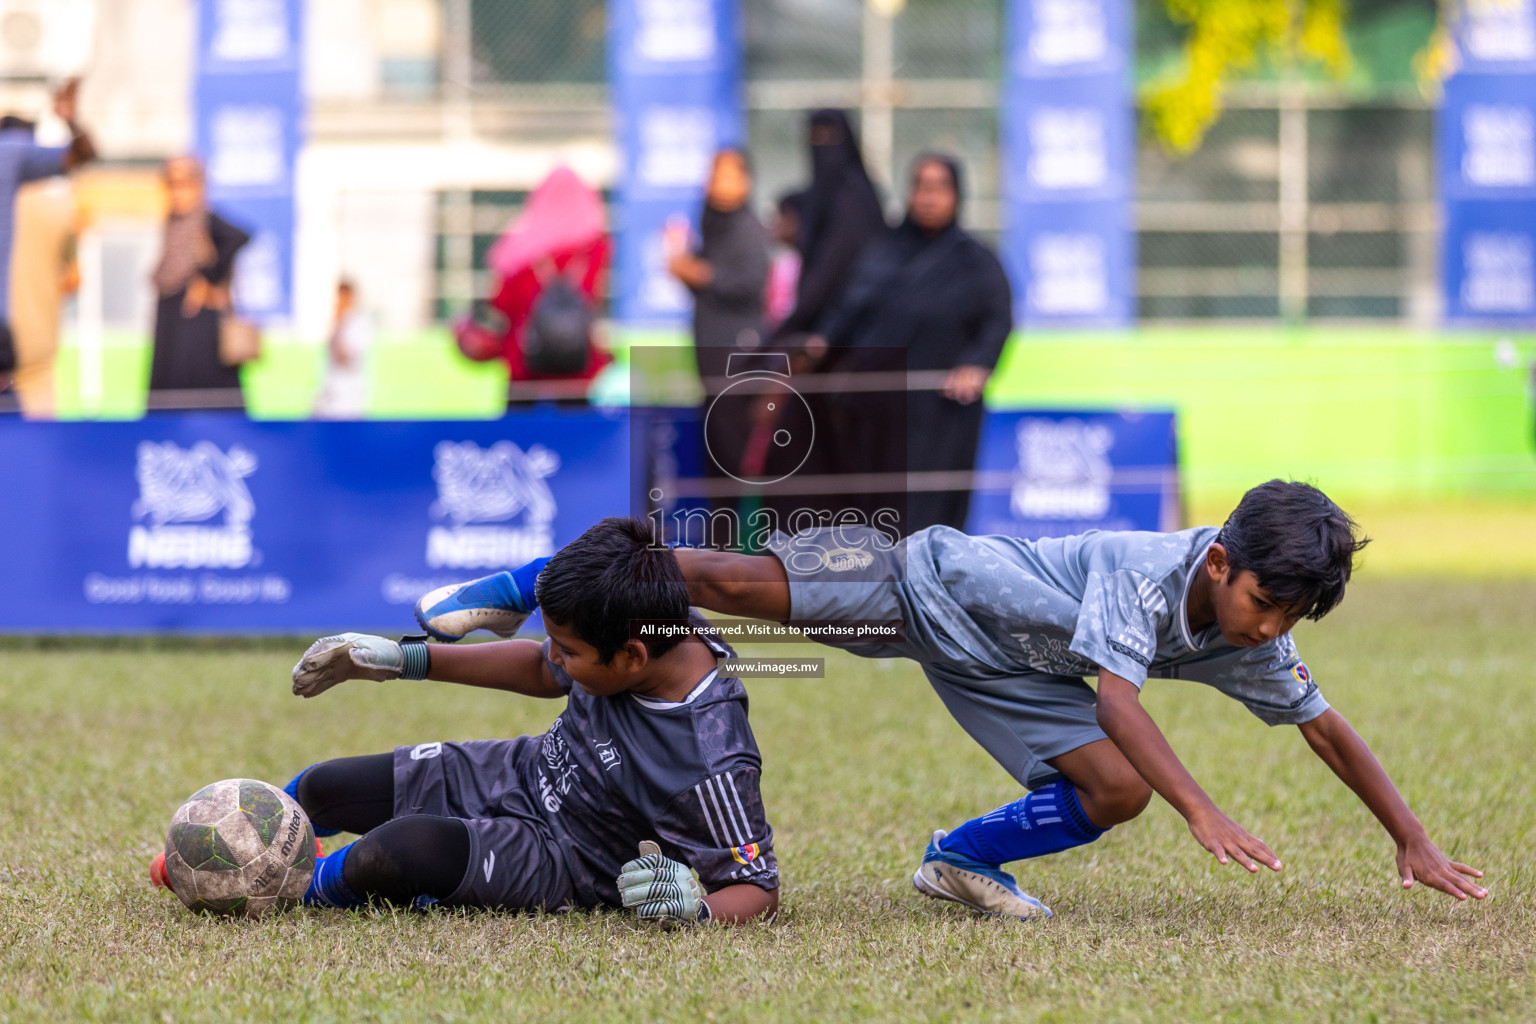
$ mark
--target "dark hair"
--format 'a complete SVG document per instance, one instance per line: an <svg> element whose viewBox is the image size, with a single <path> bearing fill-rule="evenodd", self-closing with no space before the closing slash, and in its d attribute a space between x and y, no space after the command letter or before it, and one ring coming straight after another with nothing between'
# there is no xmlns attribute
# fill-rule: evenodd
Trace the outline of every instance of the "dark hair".
<svg viewBox="0 0 1536 1024"><path fill-rule="evenodd" d="M1303 617L1318 621L1339 604L1352 573L1354 556L1370 541L1359 534L1356 522L1317 488L1303 483L1275 479L1248 490L1219 533L1216 541L1224 546L1233 574L1244 570L1254 572L1258 583L1281 607L1302 609Z"/></svg>
<svg viewBox="0 0 1536 1024"><path fill-rule="evenodd" d="M29 134L34 133L36 128L36 122L15 114L7 114L0 117L0 131L12 131L25 132Z"/></svg>
<svg viewBox="0 0 1536 1024"><path fill-rule="evenodd" d="M631 620L686 620L690 614L686 582L671 550L657 542L650 521L631 517L607 517L553 555L538 577L535 588L536 600L547 618L574 631L582 640L595 648L602 664L608 663L631 637ZM680 639L643 639L651 657L661 657L678 644Z"/></svg>

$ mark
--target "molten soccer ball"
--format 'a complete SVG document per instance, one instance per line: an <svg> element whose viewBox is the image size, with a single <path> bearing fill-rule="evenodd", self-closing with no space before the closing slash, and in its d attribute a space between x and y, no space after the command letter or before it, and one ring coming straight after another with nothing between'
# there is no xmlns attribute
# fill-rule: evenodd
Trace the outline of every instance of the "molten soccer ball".
<svg viewBox="0 0 1536 1024"><path fill-rule="evenodd" d="M275 909L287 909L297 904L308 887L315 868L316 844L311 824L298 804L282 791L266 783L248 779L228 779L205 786L185 802L174 815L165 843L165 867L172 889L189 909L212 914L255 917Z"/></svg>

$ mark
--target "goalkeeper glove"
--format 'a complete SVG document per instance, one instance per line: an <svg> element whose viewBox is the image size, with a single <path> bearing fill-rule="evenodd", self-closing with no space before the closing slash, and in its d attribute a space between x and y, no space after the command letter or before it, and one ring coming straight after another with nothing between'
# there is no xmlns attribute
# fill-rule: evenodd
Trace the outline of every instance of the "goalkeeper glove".
<svg viewBox="0 0 1536 1024"><path fill-rule="evenodd" d="M640 857L624 864L617 883L624 907L635 910L641 920L668 923L707 923L710 919L710 909L704 898L704 892L688 866L664 856L655 842L644 841L639 844Z"/></svg>
<svg viewBox="0 0 1536 1024"><path fill-rule="evenodd" d="M348 679L391 680L400 678L425 679L430 666L429 650L421 638L408 638L400 642L377 636L357 633L344 633L321 638L313 643L293 669L293 693L305 697L313 697Z"/></svg>

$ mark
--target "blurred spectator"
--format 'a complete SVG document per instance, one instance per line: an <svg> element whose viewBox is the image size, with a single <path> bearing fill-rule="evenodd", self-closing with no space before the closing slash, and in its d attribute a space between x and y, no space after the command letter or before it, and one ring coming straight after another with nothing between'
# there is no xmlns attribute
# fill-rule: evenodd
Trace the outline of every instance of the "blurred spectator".
<svg viewBox="0 0 1536 1024"><path fill-rule="evenodd" d="M162 257L151 278L158 298L150 381L151 405L172 406L186 401L201 406L244 408L239 366L226 366L220 357L220 319L231 311L231 291L235 257L251 236L207 208L203 166L192 156L169 159L163 169L169 204ZM215 396L178 395L174 392L209 389L222 392Z"/></svg>
<svg viewBox="0 0 1536 1024"><path fill-rule="evenodd" d="M794 308L778 325L774 335L776 346L796 353L807 335L828 313L843 294L862 249L886 228L879 198L864 166L857 139L845 112L826 109L813 112L808 119L808 138L812 180L799 205L798 245L801 257ZM804 455L794 446L768 446L762 473L769 478L819 476L839 472L833 426L836 414L831 395L811 389L803 394L804 404L794 403L772 415L760 410L754 417L758 430L782 429L791 437L816 437L808 455ZM798 510L835 514L846 505L841 496L796 495L791 481L779 495L769 497L765 503L785 522ZM834 370L835 360L809 359L796 354L795 373Z"/></svg>
<svg viewBox="0 0 1536 1024"><path fill-rule="evenodd" d="M770 232L771 239L779 248L771 260L765 296L765 329L774 332L793 310L801 267L800 239L803 226L803 209L808 195L804 192L789 192L780 197Z"/></svg>
<svg viewBox="0 0 1536 1024"><path fill-rule="evenodd" d="M826 346L848 347L853 357L845 368L860 369L859 350L902 348L910 372L946 371L941 389L911 389L902 403L883 395L842 397L843 406L858 413L844 417L843 472L973 471L983 416L982 391L1012 329L1012 303L1008 280L995 254L958 226L963 190L960 167L952 157L924 153L914 162L905 221L867 249L841 302L821 326ZM907 495L903 534L941 523L963 530L969 507L969 485L951 490L911 490ZM905 466L888 441L900 435L903 403L907 441Z"/></svg>
<svg viewBox="0 0 1536 1024"><path fill-rule="evenodd" d="M9 281L10 323L16 354L14 387L23 417L48 420L55 416L56 402L54 373L58 347L60 313L64 298L78 287L78 269L74 261L78 210L71 181L63 177L51 177L28 183L17 191L14 208L14 236ZM34 124L21 118L8 115L0 119L0 133L19 132L29 141L33 138Z"/></svg>
<svg viewBox="0 0 1536 1024"><path fill-rule="evenodd" d="M750 206L752 177L746 153L728 148L715 155L707 185L697 248L688 246L686 225L668 232L668 270L694 295L693 330L697 368L703 384L710 417L709 454L705 461L706 473L719 478L724 470L738 474L747 445L747 408L742 400L718 396L725 387L730 354L754 350L761 346L764 296L768 270L768 235ZM718 507L730 507L735 503L722 500Z"/></svg>
<svg viewBox="0 0 1536 1024"><path fill-rule="evenodd" d="M865 169L857 141L844 111L818 110L809 117L809 144L812 180L804 195L799 243L802 260L794 309L778 327L779 336L810 332L839 299L851 276L853 267L865 245L886 227L877 193Z"/></svg>
<svg viewBox="0 0 1536 1024"><path fill-rule="evenodd" d="M355 287L350 281L344 280L337 284L333 325L327 346L327 362L313 414L316 419L343 420L363 419L366 414L366 379L368 354L373 345L374 333L372 321L367 312L358 306Z"/></svg>
<svg viewBox="0 0 1536 1024"><path fill-rule="evenodd" d="M73 137L68 147L37 146L32 135L33 123L17 116L7 116L0 131L0 391L8 385L10 373L19 366L29 408L52 409L52 361L56 352L59 291L62 286L62 256L47 260L44 265L33 267L31 257L47 258L42 245L35 254L30 247L46 234L28 213L27 231L28 263L14 281L12 273L18 190L28 182L65 173L72 168L95 157L95 148L88 134L76 124L78 80L70 80L53 97L54 113L68 125ZM49 277L42 295L27 294L22 303L23 324L20 338L14 334L13 283L30 290L35 272ZM32 315L48 304L51 296L52 311L39 317Z"/></svg>
<svg viewBox="0 0 1536 1024"><path fill-rule="evenodd" d="M731 350L755 350L761 343L764 295L768 269L768 235L750 206L752 179L746 155L741 150L727 149L716 154L707 186L698 247L689 249L685 239L672 241L668 269L694 296L693 331L699 370L710 393L718 390Z"/></svg>
<svg viewBox="0 0 1536 1024"><path fill-rule="evenodd" d="M490 305L505 320L492 326L464 319L454 327L461 350L473 358L494 358L498 353L507 363L511 382L567 380L591 381L613 358L599 346L592 328L610 253L604 208L599 194L584 184L570 168L559 167L532 193L523 212L490 250L487 263L496 281ZM541 344L530 351L530 330ZM582 332L585 337L565 337L574 331Z"/></svg>

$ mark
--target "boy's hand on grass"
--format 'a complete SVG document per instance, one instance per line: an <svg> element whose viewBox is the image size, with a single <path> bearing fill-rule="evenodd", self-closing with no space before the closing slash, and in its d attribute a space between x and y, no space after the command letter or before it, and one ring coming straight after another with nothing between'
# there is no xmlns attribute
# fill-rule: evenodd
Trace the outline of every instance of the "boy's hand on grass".
<svg viewBox="0 0 1536 1024"><path fill-rule="evenodd" d="M1260 864L1276 871L1282 868L1281 860L1262 840L1252 835L1218 809L1213 806L1188 817L1188 828L1201 845L1215 856L1218 862L1224 865L1234 860L1251 872L1258 872Z"/></svg>
<svg viewBox="0 0 1536 1024"><path fill-rule="evenodd" d="M1412 888L1417 881L1463 901L1469 897L1480 900L1487 896L1488 890L1472 881L1483 877L1483 872L1469 866L1449 860L1427 836L1418 836L1398 845L1396 859L1404 890Z"/></svg>
<svg viewBox="0 0 1536 1024"><path fill-rule="evenodd" d="M687 865L666 857L653 841L640 842L640 857L624 864L616 883L624 906L635 911L641 920L679 924L703 923L709 920L710 914L702 888Z"/></svg>
<svg viewBox="0 0 1536 1024"><path fill-rule="evenodd" d="M345 633L319 639L310 646L293 670L293 693L307 698L315 696L348 679L391 680L400 678L404 667L404 653L398 642L382 637L357 633Z"/></svg>

